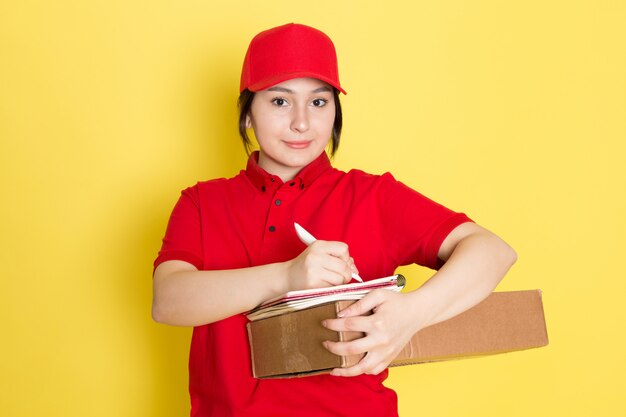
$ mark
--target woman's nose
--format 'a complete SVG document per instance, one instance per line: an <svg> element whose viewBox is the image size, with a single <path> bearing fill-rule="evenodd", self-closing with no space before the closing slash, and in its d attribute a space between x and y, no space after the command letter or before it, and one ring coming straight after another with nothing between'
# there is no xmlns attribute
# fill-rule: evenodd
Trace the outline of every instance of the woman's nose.
<svg viewBox="0 0 626 417"><path fill-rule="evenodd" d="M309 129L309 122L307 110L306 108L298 107L294 109L291 124L291 128L292 130L300 133L305 131Z"/></svg>

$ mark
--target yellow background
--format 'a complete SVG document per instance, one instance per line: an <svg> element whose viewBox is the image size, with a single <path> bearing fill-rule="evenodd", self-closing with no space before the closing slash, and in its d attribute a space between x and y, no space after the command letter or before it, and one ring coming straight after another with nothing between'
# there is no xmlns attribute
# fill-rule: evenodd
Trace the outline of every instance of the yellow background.
<svg viewBox="0 0 626 417"><path fill-rule="evenodd" d="M0 416L187 416L186 366L190 330L157 325L150 318L151 270L170 211L181 189L201 179L234 175L246 162L237 136L235 107L241 61L250 38L260 30L291 21L314 25L331 35L338 49L342 81L349 94L343 99L345 126L342 146L335 162L342 169L357 167L375 173L387 171L443 204L466 213L504 238L517 250L520 258L498 290L542 288L551 345L545 348L496 356L392 369L388 384L399 392L401 416L626 416L626 369L624 236L626 232L626 6L622 1L315 1L23 1L0 2L0 240L0 318ZM403 270L416 287L430 272L417 267Z"/></svg>

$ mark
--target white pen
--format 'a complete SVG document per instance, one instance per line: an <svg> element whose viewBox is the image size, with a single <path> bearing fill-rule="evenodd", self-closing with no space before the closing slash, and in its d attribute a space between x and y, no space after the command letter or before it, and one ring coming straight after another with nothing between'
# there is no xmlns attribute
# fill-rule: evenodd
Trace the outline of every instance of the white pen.
<svg viewBox="0 0 626 417"><path fill-rule="evenodd" d="M301 226L297 223L294 222L294 226L297 234L300 240L305 244L309 246L317 240L317 239L313 236ZM351 273L352 277L359 282L363 282L362 278L356 273Z"/></svg>

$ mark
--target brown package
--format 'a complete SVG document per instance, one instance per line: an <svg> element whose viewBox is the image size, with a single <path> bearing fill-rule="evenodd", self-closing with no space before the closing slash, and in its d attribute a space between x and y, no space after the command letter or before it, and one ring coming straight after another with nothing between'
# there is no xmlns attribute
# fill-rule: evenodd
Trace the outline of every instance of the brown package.
<svg viewBox="0 0 626 417"><path fill-rule="evenodd" d="M390 365L395 366L501 353L544 346L548 344L547 334L540 289L526 291L496 292L474 307L451 319L423 329L416 334ZM328 372L337 367L348 367L357 363L363 355L340 356L332 354L322 346L324 340L347 341L364 336L358 332L337 332L322 327L320 323L325 319L336 317L337 312L350 305L354 301L337 301L326 304L249 323L248 330L254 376L258 378L302 376Z"/></svg>

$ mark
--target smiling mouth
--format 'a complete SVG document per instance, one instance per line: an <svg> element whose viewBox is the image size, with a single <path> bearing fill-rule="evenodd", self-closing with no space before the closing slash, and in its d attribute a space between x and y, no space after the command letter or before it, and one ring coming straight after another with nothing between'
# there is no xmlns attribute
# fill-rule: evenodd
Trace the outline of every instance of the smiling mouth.
<svg viewBox="0 0 626 417"><path fill-rule="evenodd" d="M285 141L284 143L289 147L293 149L303 149L308 147L311 143L311 141Z"/></svg>

